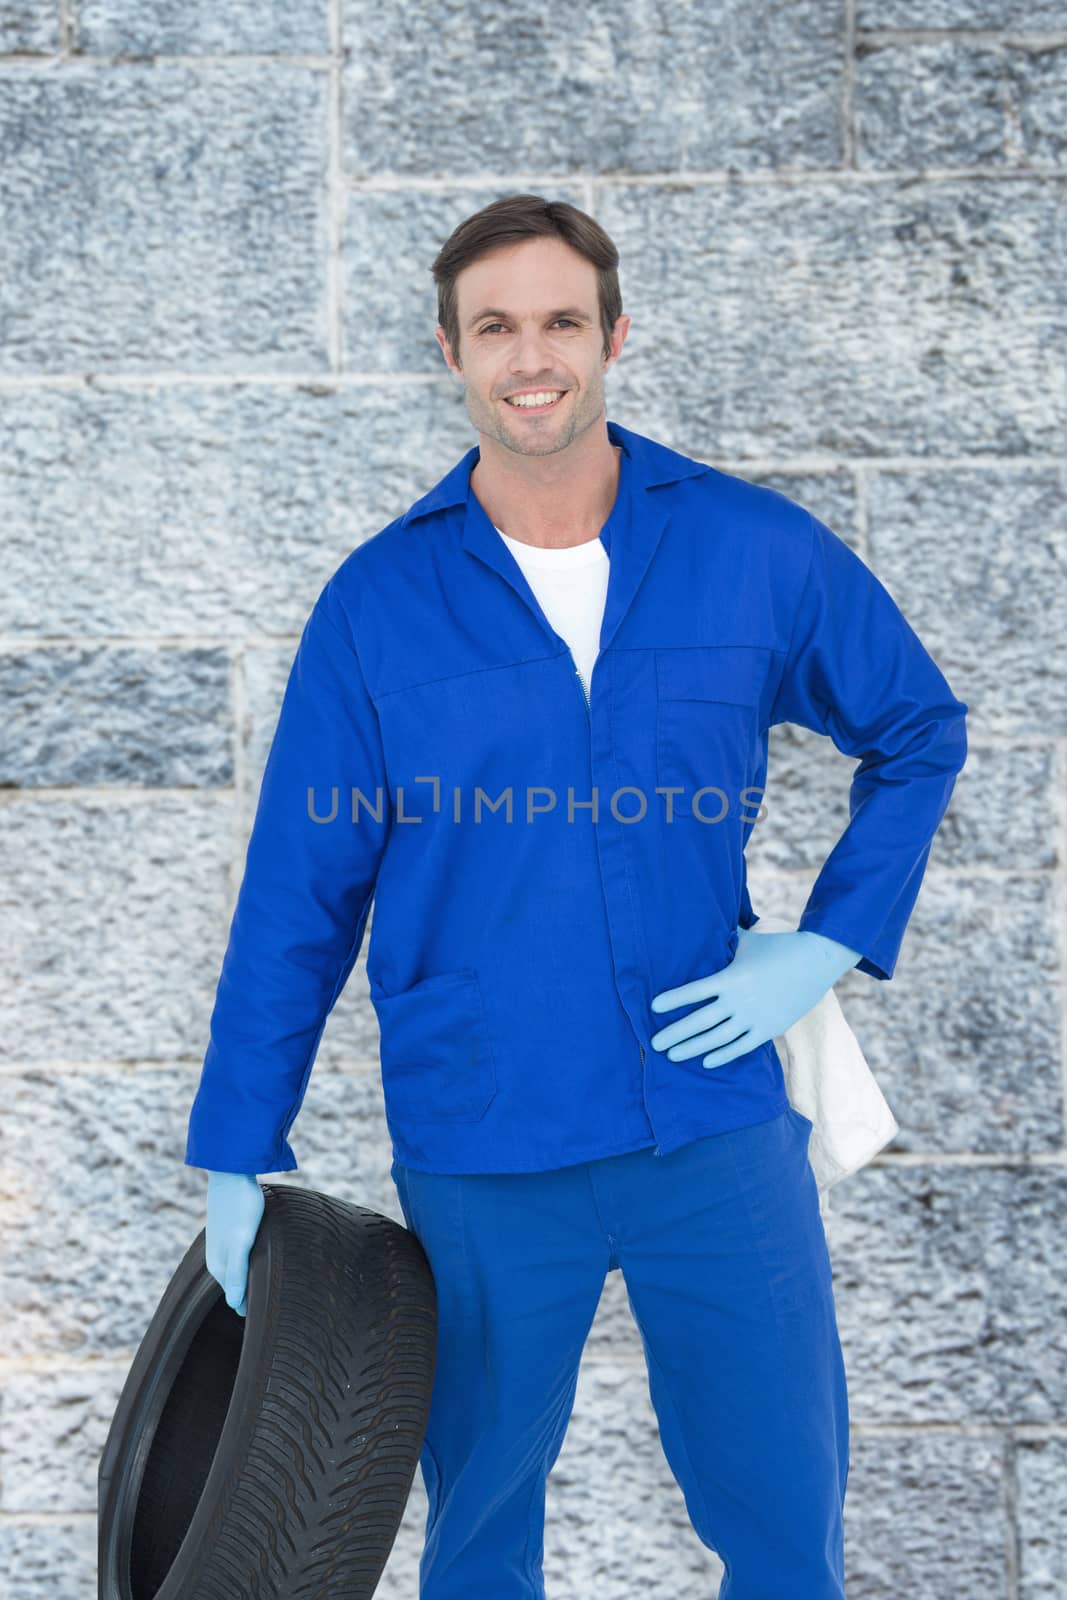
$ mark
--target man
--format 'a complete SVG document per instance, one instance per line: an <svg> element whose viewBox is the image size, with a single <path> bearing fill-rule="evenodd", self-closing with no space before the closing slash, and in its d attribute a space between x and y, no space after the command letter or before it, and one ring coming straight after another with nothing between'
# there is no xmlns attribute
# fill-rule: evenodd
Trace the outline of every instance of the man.
<svg viewBox="0 0 1067 1600"><path fill-rule="evenodd" d="M806 1144L812 1125L790 1106L774 1041L851 966L888 980L965 750L965 710L875 575L825 525L784 496L706 466L606 420L603 378L626 339L611 242L592 219L566 205L515 195L466 220L438 256L439 341L480 443L406 514L355 549L323 589L302 634L269 756L222 973L186 1160L212 1169L215 1253L231 1304L238 1305L256 1224L255 1173L296 1168L287 1135L302 1101L323 1024L356 959L375 896L367 970L381 1033L382 1075L400 1204L431 1260L438 1297L438 1360L422 1463L429 1505L421 1600L541 1597L545 1483L566 1434L582 1352L608 1270L621 1269L642 1339L663 1446L699 1537L725 1561L722 1600L841 1600L848 1447L847 1394L828 1256ZM848 825L818 876L796 932L755 936L743 856L766 774L767 730L785 720L819 730L859 760Z"/></svg>

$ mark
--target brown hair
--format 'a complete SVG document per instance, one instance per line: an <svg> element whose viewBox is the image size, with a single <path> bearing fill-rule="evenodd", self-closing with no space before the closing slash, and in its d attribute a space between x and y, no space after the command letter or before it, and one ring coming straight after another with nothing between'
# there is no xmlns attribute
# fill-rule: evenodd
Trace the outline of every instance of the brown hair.
<svg viewBox="0 0 1067 1600"><path fill-rule="evenodd" d="M623 307L617 272L619 253L611 238L591 216L563 201L550 201L534 194L515 194L492 203L459 224L439 252L431 267L438 291L438 323L443 329L453 358L460 366L456 278L461 270L496 247L511 245L535 236L558 236L597 268L598 302L605 357L610 356L610 340Z"/></svg>

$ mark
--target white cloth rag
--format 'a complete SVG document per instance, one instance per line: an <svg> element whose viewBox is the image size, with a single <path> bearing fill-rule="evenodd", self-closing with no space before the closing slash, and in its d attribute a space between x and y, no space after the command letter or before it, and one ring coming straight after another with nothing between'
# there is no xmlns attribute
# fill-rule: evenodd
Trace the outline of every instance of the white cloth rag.
<svg viewBox="0 0 1067 1600"><path fill-rule="evenodd" d="M820 1211L829 1215L828 1192L831 1186L868 1163L899 1132L899 1126L871 1070L831 986L815 1006L774 1040L782 1063L788 1096L795 1109L813 1123L808 1156L820 1191ZM761 914L752 931L771 933L796 931L792 923L778 916Z"/></svg>

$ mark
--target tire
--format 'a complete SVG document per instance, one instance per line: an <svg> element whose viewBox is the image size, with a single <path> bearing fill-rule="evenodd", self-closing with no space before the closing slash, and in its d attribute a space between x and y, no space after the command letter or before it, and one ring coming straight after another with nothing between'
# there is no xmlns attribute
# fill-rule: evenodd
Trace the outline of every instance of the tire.
<svg viewBox="0 0 1067 1600"><path fill-rule="evenodd" d="M424 1440L436 1366L437 1298L428 1258L414 1233L375 1211L313 1191L264 1183L265 1208L249 1260L246 1318L228 1308L222 1288L206 1269L204 1230L193 1242L165 1291L129 1370L100 1460L98 1474L98 1600L368 1600L377 1585L401 1523Z"/></svg>

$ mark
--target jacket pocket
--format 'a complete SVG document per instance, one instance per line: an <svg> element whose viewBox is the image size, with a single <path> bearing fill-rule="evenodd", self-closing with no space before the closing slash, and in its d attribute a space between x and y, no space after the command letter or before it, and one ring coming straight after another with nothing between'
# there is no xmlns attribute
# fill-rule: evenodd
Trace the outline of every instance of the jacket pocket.
<svg viewBox="0 0 1067 1600"><path fill-rule="evenodd" d="M477 1121L484 1115L496 1092L496 1077L479 978L474 970L464 969L432 976L394 995L387 995L372 987L371 996L381 1031L380 1053L383 1088L389 1111L416 1121Z"/></svg>
<svg viewBox="0 0 1067 1600"><path fill-rule="evenodd" d="M755 769L760 750L760 706L773 652L766 646L718 645L657 650L656 755L657 786L682 787L682 794L656 796L664 818L669 797L673 802L673 815L702 819L707 823L754 816L755 804L742 801L741 793ZM693 811L694 793L710 786L709 792L700 797L698 814Z"/></svg>

